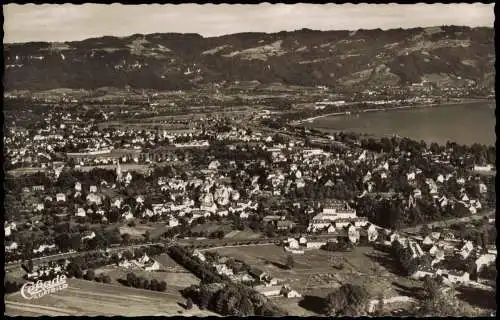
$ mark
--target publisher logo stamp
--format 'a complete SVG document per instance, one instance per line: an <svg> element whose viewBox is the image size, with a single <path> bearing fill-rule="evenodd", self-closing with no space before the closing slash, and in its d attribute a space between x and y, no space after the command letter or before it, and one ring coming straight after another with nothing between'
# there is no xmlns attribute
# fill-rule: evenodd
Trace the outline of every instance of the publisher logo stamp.
<svg viewBox="0 0 500 320"><path fill-rule="evenodd" d="M24 298L29 300L36 299L40 298L46 295L68 288L67 277L64 275L58 275L57 277L49 281L45 281L39 280L35 282L29 282L25 283L21 289L21 294Z"/></svg>

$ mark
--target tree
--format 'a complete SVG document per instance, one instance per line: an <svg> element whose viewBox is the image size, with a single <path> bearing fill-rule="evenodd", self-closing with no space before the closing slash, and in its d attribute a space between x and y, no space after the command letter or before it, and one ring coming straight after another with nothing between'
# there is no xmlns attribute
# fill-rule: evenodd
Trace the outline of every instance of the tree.
<svg viewBox="0 0 500 320"><path fill-rule="evenodd" d="M126 277L127 284L130 286L134 287L136 283L136 278L135 274L131 273L128 273Z"/></svg>
<svg viewBox="0 0 500 320"><path fill-rule="evenodd" d="M89 271L88 269L85 275L85 279L91 281L93 281L95 278L96 277L95 272L93 269L89 269Z"/></svg>
<svg viewBox="0 0 500 320"><path fill-rule="evenodd" d="M225 238L224 237L224 231L220 230L215 233L216 234L216 238L221 239Z"/></svg>
<svg viewBox="0 0 500 320"><path fill-rule="evenodd" d="M438 280L430 277L431 276L427 276L424 278L423 287L425 297L432 299L435 299L439 293L440 287Z"/></svg>
<svg viewBox="0 0 500 320"><path fill-rule="evenodd" d="M74 250L79 250L81 245L81 235L77 233L72 233L70 237L69 244L70 248Z"/></svg>
<svg viewBox="0 0 500 320"><path fill-rule="evenodd" d="M33 272L33 268L34 268L32 259L30 259L29 261L28 259L27 268L30 273Z"/></svg>
<svg viewBox="0 0 500 320"><path fill-rule="evenodd" d="M365 288L358 285L344 284L337 290L328 295L326 301L326 313L330 315L336 315L359 316L363 314L369 300L369 295Z"/></svg>
<svg viewBox="0 0 500 320"><path fill-rule="evenodd" d="M286 265L288 269L292 269L294 267L295 263L294 259L292 255L288 255L287 258Z"/></svg>
<svg viewBox="0 0 500 320"><path fill-rule="evenodd" d="M111 258L110 256L110 261L112 264L116 264L118 265L120 259L119 258L117 254L116 253L112 253Z"/></svg>
<svg viewBox="0 0 500 320"><path fill-rule="evenodd" d="M416 316L434 316L445 317L449 316L454 317L465 314L464 313L455 295L455 291L453 287L444 288L439 282L432 284L428 279L427 287L424 298L418 311Z"/></svg>
<svg viewBox="0 0 500 320"><path fill-rule="evenodd" d="M131 252L127 250L122 253L122 258L127 260L131 260L133 257L133 256L132 252Z"/></svg>
<svg viewBox="0 0 500 320"><path fill-rule="evenodd" d="M62 251L66 251L66 250L68 247L69 241L70 239L68 234L66 233L61 233L57 235L54 240L57 247Z"/></svg>
<svg viewBox="0 0 500 320"><path fill-rule="evenodd" d="M83 273L81 269L79 268L81 267L79 267L75 269L74 274L75 278L80 279L83 277Z"/></svg>
<svg viewBox="0 0 500 320"><path fill-rule="evenodd" d="M273 227L272 223L268 223L265 228L265 233L267 237L274 237L276 234L274 226Z"/></svg>
<svg viewBox="0 0 500 320"><path fill-rule="evenodd" d="M238 317L254 316L255 314L254 306L249 298L244 296L240 301L238 309Z"/></svg>
<svg viewBox="0 0 500 320"><path fill-rule="evenodd" d="M159 286L159 284L157 280L156 279L152 279L150 282L149 286L150 290L157 291Z"/></svg>
<svg viewBox="0 0 500 320"><path fill-rule="evenodd" d="M208 288L208 286L204 284L203 283L200 287L199 299L200 303L200 305L199 303L201 309L205 309L208 308L212 297L212 295Z"/></svg>
<svg viewBox="0 0 500 320"><path fill-rule="evenodd" d="M481 234L481 246L484 252L487 253L488 251L488 231L483 231Z"/></svg>
<svg viewBox="0 0 500 320"><path fill-rule="evenodd" d="M167 288L167 283L165 281L161 281L159 284L158 288L160 288L157 290L162 292L166 290Z"/></svg>
<svg viewBox="0 0 500 320"><path fill-rule="evenodd" d="M384 314L384 297L383 293L380 293L377 299L377 305L375 313L378 316L383 316Z"/></svg>
<svg viewBox="0 0 500 320"><path fill-rule="evenodd" d="M136 286L134 287L138 288L145 289L146 281L147 280L143 277L139 276L138 278L137 276L136 282Z"/></svg>
<svg viewBox="0 0 500 320"><path fill-rule="evenodd" d="M186 301L185 305L187 310L191 310L193 307L193 303L191 298L188 298Z"/></svg>
<svg viewBox="0 0 500 320"><path fill-rule="evenodd" d="M103 283L109 283L107 284L111 283L111 278L108 274L104 274L106 275L103 275L102 280Z"/></svg>

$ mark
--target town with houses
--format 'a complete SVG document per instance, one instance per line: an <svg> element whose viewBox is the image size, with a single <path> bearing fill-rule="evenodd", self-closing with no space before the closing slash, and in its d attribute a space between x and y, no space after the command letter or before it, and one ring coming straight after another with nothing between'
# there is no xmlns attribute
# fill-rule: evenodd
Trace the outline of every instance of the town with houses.
<svg viewBox="0 0 500 320"><path fill-rule="evenodd" d="M161 263L146 253L150 246L161 246L166 253L171 246L180 246L215 274L248 286L265 297L285 297L296 300L307 294L287 278L279 278L242 260L235 260L244 267L231 268L226 262L236 263L233 257L220 255L210 249L228 246L278 246L287 261L282 267L293 271L293 261L303 259L313 252L355 252L358 247L371 247L390 252L398 245L412 262L406 276L411 280L441 277L448 284L489 291L496 288L494 229L495 204L493 152L481 146L464 147L451 143L445 146L429 145L396 136L379 140L341 133L332 135L295 125L286 125L278 129L265 121L276 120L266 112L245 113L244 119L232 117L231 113L195 117L188 123L171 116L165 121L134 128L133 122L118 126L109 126L93 117L91 111L77 116L65 110L69 107L57 105L42 112L43 121L23 127L16 125L8 126L4 139L7 163L5 250L7 266L21 265L27 270L24 279L36 280L43 276L65 272L78 256L90 250L100 252L99 259L115 261L115 269L155 272L164 269ZM122 253L136 245L146 251L136 258ZM451 222L447 227L432 224L441 219ZM470 228L484 231L472 234Z"/></svg>

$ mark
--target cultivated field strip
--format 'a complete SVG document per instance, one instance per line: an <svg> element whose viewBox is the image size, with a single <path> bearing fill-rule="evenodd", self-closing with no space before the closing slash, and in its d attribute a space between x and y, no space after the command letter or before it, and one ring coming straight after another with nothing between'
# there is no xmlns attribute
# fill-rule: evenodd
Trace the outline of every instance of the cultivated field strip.
<svg viewBox="0 0 500 320"><path fill-rule="evenodd" d="M10 309L25 311L31 313L39 315L43 314L46 315L60 316L71 315L77 315L77 313L71 310L64 309L46 306L38 305L39 304L23 303L10 301L6 301L6 309Z"/></svg>
<svg viewBox="0 0 500 320"><path fill-rule="evenodd" d="M163 292L157 292L127 287L119 285L97 283L88 281L71 279L69 288L43 297L36 300L26 301L18 292L7 297L8 315L51 315L55 316L62 315L101 315L112 316L116 315L129 316L154 315L173 315L181 312L185 314L206 316L210 312L194 309L186 312L178 303L185 301L179 293Z"/></svg>

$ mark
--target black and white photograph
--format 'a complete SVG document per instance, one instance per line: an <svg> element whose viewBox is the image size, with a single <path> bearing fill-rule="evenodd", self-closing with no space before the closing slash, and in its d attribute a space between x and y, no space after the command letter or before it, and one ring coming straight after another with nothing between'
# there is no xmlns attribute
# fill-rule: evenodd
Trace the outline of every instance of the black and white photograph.
<svg viewBox="0 0 500 320"><path fill-rule="evenodd" d="M379 4L209 4L2 4L4 20L3 135L4 289L5 317L71 316L318 317L496 317L496 226L495 9L493 3Z"/></svg>

